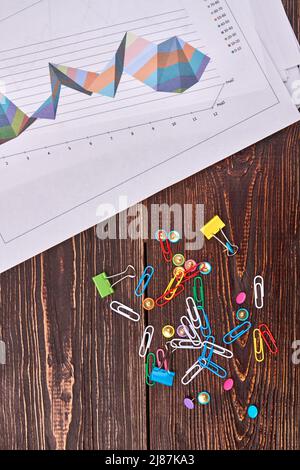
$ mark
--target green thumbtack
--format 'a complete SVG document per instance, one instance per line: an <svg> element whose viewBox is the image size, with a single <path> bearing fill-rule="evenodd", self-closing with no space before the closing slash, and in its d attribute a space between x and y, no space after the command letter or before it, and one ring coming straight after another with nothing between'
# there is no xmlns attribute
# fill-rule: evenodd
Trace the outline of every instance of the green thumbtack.
<svg viewBox="0 0 300 470"><path fill-rule="evenodd" d="M114 293L114 291L113 286L127 277L134 278L136 275L134 266L128 265L126 269L124 271L111 276L106 276L108 275L104 272L103 272L93 277L92 279L102 299ZM126 273L129 268L132 268L134 272L135 273L131 275L129 274L116 281L115 283L111 284L109 280L110 279L121 275L125 273Z"/></svg>

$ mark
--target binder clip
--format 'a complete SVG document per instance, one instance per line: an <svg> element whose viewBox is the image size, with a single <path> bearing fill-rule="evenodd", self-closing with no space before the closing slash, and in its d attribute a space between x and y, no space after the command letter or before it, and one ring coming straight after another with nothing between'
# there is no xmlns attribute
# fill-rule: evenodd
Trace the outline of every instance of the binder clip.
<svg viewBox="0 0 300 470"><path fill-rule="evenodd" d="M135 269L132 265L128 265L126 269L123 271L119 273L109 276L104 272L92 278L95 285L102 299L114 293L113 285L114 286L126 278L133 278L136 276ZM126 273L127 272L130 267L134 272L134 274L128 274L120 279L111 284L109 280L116 277Z"/></svg>
<svg viewBox="0 0 300 470"><path fill-rule="evenodd" d="M216 215L203 226L200 230L209 241L213 237L220 243L225 247L225 251L227 252L227 256L232 256L236 254L238 250L238 247L230 242L223 230L225 226L224 222L220 218L220 217ZM220 232L223 236L226 241L223 241L215 235Z"/></svg>
<svg viewBox="0 0 300 470"><path fill-rule="evenodd" d="M160 383L167 386L172 386L174 381L175 373L158 367L154 367L150 375L150 380L153 382Z"/></svg>

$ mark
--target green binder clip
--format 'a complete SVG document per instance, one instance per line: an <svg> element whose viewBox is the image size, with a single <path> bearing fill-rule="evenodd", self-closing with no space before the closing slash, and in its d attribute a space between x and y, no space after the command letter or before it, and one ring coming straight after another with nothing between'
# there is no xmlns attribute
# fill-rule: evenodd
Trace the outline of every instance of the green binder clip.
<svg viewBox="0 0 300 470"><path fill-rule="evenodd" d="M132 278L136 277L136 274L135 269L132 265L128 265L126 269L123 271L119 273L109 276L104 272L100 273L100 274L95 276L92 278L95 285L102 299L114 293L113 285L114 286L126 278ZM124 274L128 271L129 267L133 270L134 274L128 274L120 279L116 281L113 284L108 280L111 279Z"/></svg>

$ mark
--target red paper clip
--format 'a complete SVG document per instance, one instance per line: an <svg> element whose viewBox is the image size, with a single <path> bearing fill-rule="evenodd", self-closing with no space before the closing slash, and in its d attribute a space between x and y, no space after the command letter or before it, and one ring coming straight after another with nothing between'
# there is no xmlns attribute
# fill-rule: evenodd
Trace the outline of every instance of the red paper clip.
<svg viewBox="0 0 300 470"><path fill-rule="evenodd" d="M174 298L184 291L184 286L181 284L180 284L174 294L174 289L168 290L170 291L165 292L159 297L155 300L155 304L160 307L164 306ZM170 296L171 294L171 298Z"/></svg>
<svg viewBox="0 0 300 470"><path fill-rule="evenodd" d="M159 230L161 231L158 231L157 237L159 241L162 253L164 258L166 262L171 262L172 260L173 255L170 243L168 239L164 230Z"/></svg>
<svg viewBox="0 0 300 470"><path fill-rule="evenodd" d="M185 273L184 277L182 281L182 284L192 279L198 275L199 275L199 271L198 269L201 263L197 263L197 265L185 271Z"/></svg>
<svg viewBox="0 0 300 470"><path fill-rule="evenodd" d="M258 326L259 332L260 330L263 339L270 352L273 354L277 354L278 352L278 348L275 339L272 334L270 330L266 324L261 324Z"/></svg>

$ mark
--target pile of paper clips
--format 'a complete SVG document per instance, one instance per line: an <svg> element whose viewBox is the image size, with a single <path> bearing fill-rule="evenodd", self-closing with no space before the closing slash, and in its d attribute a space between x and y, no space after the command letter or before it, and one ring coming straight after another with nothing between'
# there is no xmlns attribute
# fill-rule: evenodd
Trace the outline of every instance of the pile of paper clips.
<svg viewBox="0 0 300 470"><path fill-rule="evenodd" d="M223 337L223 342L225 346L217 344L210 325L209 317L205 309L204 283L203 279L210 274L212 267L208 261L197 262L190 259L186 261L184 255L179 253L173 254L172 245L180 240L180 234L174 230L168 234L162 229L156 233L156 238L159 243L164 261L172 267L172 278L163 293L155 299L147 297L142 300L142 308L149 311L156 307L162 307L184 292L188 292L188 281L193 281L191 291L192 295L186 295L185 301L186 309L186 314L181 316L180 323L175 332L175 328L171 325L165 325L162 330L163 336L167 339L166 350L158 349L155 354L150 351L154 330L153 325L148 325L143 332L139 349L139 356L145 360L145 378L147 385L153 386L156 382L170 387L174 383L175 373L169 369L170 356L176 351L186 349L199 350L197 361L191 365L181 379L182 385L187 385L193 381L200 372L204 369L224 380L224 390L230 390L233 386L233 380L227 377L227 370L216 362L219 356L229 360L233 357L233 352L226 347L232 344L251 329L253 325L249 320L249 312L246 308L240 306L246 301L246 292L240 292L235 299L240 308L236 311L236 318L239 323L232 330L225 333ZM263 362L265 355L265 345L271 354L277 354L278 350L275 339L266 323L262 323L253 329L253 338L254 356L257 362ZM219 217L215 216L206 224L202 227L201 231L207 239L215 238L224 248L227 255L232 256L237 253L238 247L230 242L222 229L226 226ZM95 276L93 280L102 298L114 293L113 287L124 278L136 276L135 269L130 264L124 272L108 277L105 272ZM140 314L131 308L118 301L111 301L110 310L136 323L140 320ZM146 290L154 274L153 266L147 266L138 281L134 292L137 297L142 297ZM262 310L264 303L264 281L262 276L255 276L253 284L255 307ZM211 395L206 391L198 392L197 401L201 404L209 404ZM254 419L257 415L258 411L255 405L251 405L248 409L248 416ZM188 408L194 408L194 398L184 397L184 405ZM126 275L112 284L109 280L121 275ZM130 269L133 274L126 274Z"/></svg>

